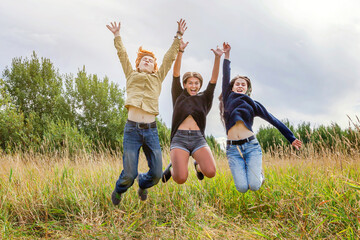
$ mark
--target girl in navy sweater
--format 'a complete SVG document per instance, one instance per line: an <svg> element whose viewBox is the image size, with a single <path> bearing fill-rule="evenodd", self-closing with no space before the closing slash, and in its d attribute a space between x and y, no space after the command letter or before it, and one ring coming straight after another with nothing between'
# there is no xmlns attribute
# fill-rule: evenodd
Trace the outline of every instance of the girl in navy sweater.
<svg viewBox="0 0 360 240"><path fill-rule="evenodd" d="M225 124L227 136L227 143L226 152L229 165L236 187L238 191L244 193L249 190L256 191L261 187L264 179L262 172L262 153L260 145L253 132L252 127L254 117L259 116L277 128L294 147L299 150L302 144L284 124L272 115L258 102L251 99L250 96L252 89L250 79L244 76L235 76L230 82L230 61L229 59L231 46L225 43L224 47L225 57L223 65L223 76L222 93L219 98L220 102L220 113L223 123Z"/></svg>
<svg viewBox="0 0 360 240"><path fill-rule="evenodd" d="M177 57L175 61L174 67L172 89L173 113L171 133L171 141L170 150L171 164L164 170L161 181L166 182L172 177L175 182L182 185L187 179L188 175L188 162L190 155L196 160L194 164L198 179L202 180L204 176L211 178L215 176L216 172L215 161L210 149L206 142L204 132L206 124L206 116L210 110L212 105L214 91L219 73L220 63L220 59L224 51L218 47L216 50L212 49L215 57L211 80L210 80L206 89L204 92L199 92L203 82L202 76L196 72L188 72L183 75L183 89L180 82L180 71L182 55L188 43L184 43L181 39Z"/></svg>

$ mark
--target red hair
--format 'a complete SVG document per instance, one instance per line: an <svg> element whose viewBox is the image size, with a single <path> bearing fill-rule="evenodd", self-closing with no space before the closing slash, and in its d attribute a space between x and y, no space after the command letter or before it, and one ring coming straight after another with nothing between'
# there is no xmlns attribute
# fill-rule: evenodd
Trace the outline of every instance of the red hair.
<svg viewBox="0 0 360 240"><path fill-rule="evenodd" d="M136 69L137 69L141 60L144 56L149 56L153 58L154 60L154 71L155 73L158 69L156 60L157 60L153 52L151 52L142 48L142 46L140 46L138 51L137 53L137 57L135 62L136 64Z"/></svg>

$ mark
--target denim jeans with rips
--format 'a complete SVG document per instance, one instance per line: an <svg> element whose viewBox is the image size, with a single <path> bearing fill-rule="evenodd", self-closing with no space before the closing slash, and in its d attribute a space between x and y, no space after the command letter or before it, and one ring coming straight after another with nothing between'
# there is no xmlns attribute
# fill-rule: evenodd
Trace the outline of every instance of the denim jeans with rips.
<svg viewBox="0 0 360 240"><path fill-rule="evenodd" d="M126 192L133 184L137 176L138 178L138 183L140 188L145 189L152 187L158 183L162 174L162 157L161 148L159 142L157 127L147 128L140 128L137 123L128 121L125 126L124 130L123 147L123 169L117 181L115 190L120 194ZM149 169L148 173L142 173L138 174L138 168L139 154L141 146L146 157Z"/></svg>
<svg viewBox="0 0 360 240"><path fill-rule="evenodd" d="M262 168L262 153L260 145L257 139L254 139L249 142L247 142L241 145L227 145L226 152L227 157L229 165L233 178L236 188L239 192L246 193L249 189L256 192L261 186L263 181Z"/></svg>

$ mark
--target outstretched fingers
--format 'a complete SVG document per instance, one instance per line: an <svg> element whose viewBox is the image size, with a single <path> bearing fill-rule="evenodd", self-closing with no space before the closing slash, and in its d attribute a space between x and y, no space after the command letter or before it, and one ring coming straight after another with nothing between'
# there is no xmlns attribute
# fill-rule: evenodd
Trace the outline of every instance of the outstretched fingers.
<svg viewBox="0 0 360 240"><path fill-rule="evenodd" d="M121 24L119 21L118 24L115 22L110 22L111 26L110 25L106 25L106 26L111 32L115 34L115 33L120 31L120 28Z"/></svg>
<svg viewBox="0 0 360 240"><path fill-rule="evenodd" d="M291 143L293 147L294 146L298 151L301 147L302 145L302 142L300 140L296 139Z"/></svg>
<svg viewBox="0 0 360 240"><path fill-rule="evenodd" d="M220 48L219 47L218 45L216 49L217 50L211 49L211 51L217 56L221 56L224 52L224 50Z"/></svg>
<svg viewBox="0 0 360 240"><path fill-rule="evenodd" d="M186 23L185 19L179 19L181 20L177 21L178 26L178 30L179 34L183 35L184 33L187 29Z"/></svg>
<svg viewBox="0 0 360 240"><path fill-rule="evenodd" d="M180 44L179 49L183 51L184 51L184 50L187 46L189 42L187 42L185 43L182 38L180 41Z"/></svg>

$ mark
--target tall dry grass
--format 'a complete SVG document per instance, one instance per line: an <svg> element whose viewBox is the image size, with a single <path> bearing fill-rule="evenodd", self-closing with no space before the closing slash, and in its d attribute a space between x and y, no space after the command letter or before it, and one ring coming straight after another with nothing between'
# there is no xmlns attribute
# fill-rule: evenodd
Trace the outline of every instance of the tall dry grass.
<svg viewBox="0 0 360 240"><path fill-rule="evenodd" d="M122 168L121 154L104 150L98 153L78 152L75 156L66 151L39 154L34 152L6 154L0 152L0 239L261 239L317 239L321 238L358 239L360 235L360 153L355 144L349 144L343 152L344 142L339 142L338 148L313 151L313 146L309 144L299 152L289 148L274 149L263 156L266 180L260 191L243 194L236 191L227 163L226 157L222 154L217 155L217 174L215 178L198 181L195 175L192 164L189 163L190 178L184 185L178 185L171 181L165 184L161 183L150 189L148 200L144 203L138 199L136 191L138 187L136 183L125 193L121 203L117 208L112 205L110 196ZM139 171L147 171L145 156L141 154ZM169 162L169 151L163 151L163 166ZM346 141L341 138L336 141Z"/></svg>

